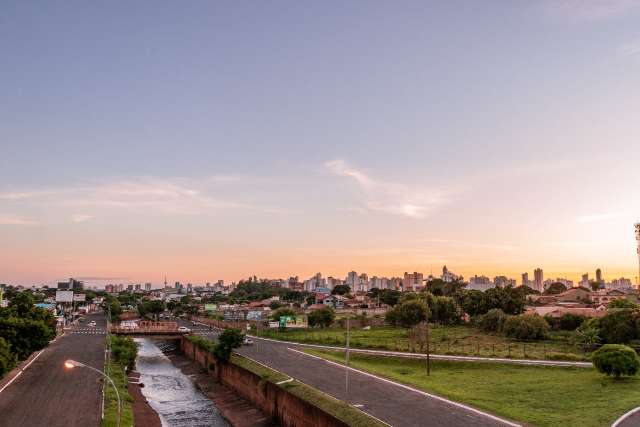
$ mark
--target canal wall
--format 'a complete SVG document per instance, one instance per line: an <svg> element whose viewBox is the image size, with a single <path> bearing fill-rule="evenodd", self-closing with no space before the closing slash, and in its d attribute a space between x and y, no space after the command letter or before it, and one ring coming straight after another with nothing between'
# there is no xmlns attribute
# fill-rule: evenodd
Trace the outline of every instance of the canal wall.
<svg viewBox="0 0 640 427"><path fill-rule="evenodd" d="M221 364L209 353L197 347L191 342L184 338L181 341L181 349L184 355L195 361L220 382L233 390L268 415L278 420L283 427L347 427L347 424L319 408L269 381L265 381L258 375L231 362Z"/></svg>

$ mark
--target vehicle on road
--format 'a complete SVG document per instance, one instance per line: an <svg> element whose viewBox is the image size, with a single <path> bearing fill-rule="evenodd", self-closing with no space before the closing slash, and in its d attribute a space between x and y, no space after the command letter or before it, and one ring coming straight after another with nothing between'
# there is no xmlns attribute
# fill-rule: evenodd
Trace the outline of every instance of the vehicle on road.
<svg viewBox="0 0 640 427"><path fill-rule="evenodd" d="M88 326L93 327L95 327L97 325L95 321L92 321L88 323Z"/></svg>
<svg viewBox="0 0 640 427"><path fill-rule="evenodd" d="M192 331L188 328L184 326L180 326L178 329L179 333L180 332L188 333Z"/></svg>
<svg viewBox="0 0 640 427"><path fill-rule="evenodd" d="M250 338L245 337L243 341L243 345L253 345L254 341Z"/></svg>

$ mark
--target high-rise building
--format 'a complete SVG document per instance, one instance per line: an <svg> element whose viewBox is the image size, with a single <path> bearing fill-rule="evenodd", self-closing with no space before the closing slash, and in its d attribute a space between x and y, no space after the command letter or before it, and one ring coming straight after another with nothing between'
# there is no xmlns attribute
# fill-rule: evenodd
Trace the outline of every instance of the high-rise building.
<svg viewBox="0 0 640 427"><path fill-rule="evenodd" d="M151 290L152 284L150 283L145 283L145 291L150 292Z"/></svg>
<svg viewBox="0 0 640 427"><path fill-rule="evenodd" d="M583 274L581 279L580 286L589 289L590 287L588 273L584 273L586 274Z"/></svg>
<svg viewBox="0 0 640 427"><path fill-rule="evenodd" d="M403 282L403 290L408 291L420 291L423 287L423 273L414 272L412 273L405 272Z"/></svg>
<svg viewBox="0 0 640 427"><path fill-rule="evenodd" d="M529 283L528 272L524 272L526 273L522 273L522 286L529 286L530 282Z"/></svg>
<svg viewBox="0 0 640 427"><path fill-rule="evenodd" d="M600 268L596 269L596 282L603 284L604 282L602 275L602 272Z"/></svg>
<svg viewBox="0 0 640 427"><path fill-rule="evenodd" d="M534 270L534 289L540 292L544 292L543 281L544 283L543 274L543 270L539 268L538 268Z"/></svg>
<svg viewBox="0 0 640 427"><path fill-rule="evenodd" d="M353 271L352 271L347 274L347 276L345 282L347 286L349 286L353 291L358 281L358 276L357 272Z"/></svg>

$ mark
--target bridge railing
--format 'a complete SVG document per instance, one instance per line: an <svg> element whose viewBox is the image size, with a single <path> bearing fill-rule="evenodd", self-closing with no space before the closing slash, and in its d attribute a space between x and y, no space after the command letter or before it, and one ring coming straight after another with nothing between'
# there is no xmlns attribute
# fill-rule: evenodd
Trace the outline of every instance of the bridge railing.
<svg viewBox="0 0 640 427"><path fill-rule="evenodd" d="M114 334L130 335L137 334L168 334L166 333L175 334L180 333L178 329L178 323L170 321L141 321L134 324L115 324L110 327L110 332Z"/></svg>

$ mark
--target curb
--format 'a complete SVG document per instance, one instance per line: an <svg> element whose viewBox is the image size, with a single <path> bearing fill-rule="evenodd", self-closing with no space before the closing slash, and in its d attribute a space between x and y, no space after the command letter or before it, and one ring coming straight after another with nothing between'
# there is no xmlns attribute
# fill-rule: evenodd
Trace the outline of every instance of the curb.
<svg viewBox="0 0 640 427"><path fill-rule="evenodd" d="M451 405L488 418L499 422L511 427L523 427L521 425L489 413L461 403L453 401L443 397L417 389L413 387L384 378L368 372L364 371L313 355L311 355L295 349L287 348L290 351L309 357L326 362L326 363L364 375L378 380L422 395Z"/></svg>
<svg viewBox="0 0 640 427"><path fill-rule="evenodd" d="M636 408L631 410L626 413L616 420L611 426L612 427L617 427L621 426L624 421L628 418L637 413L640 412L640 406Z"/></svg>

